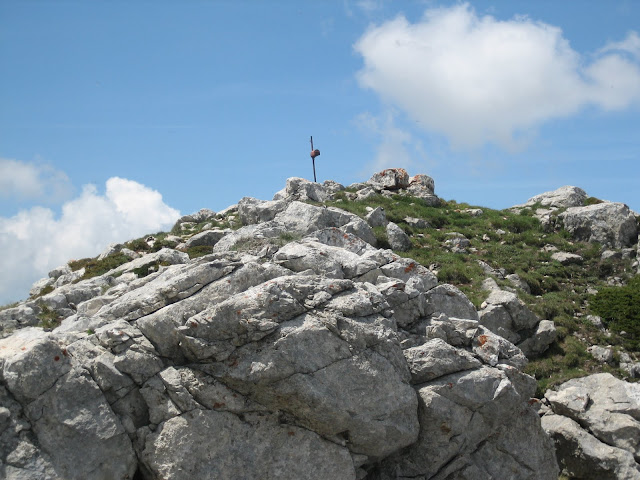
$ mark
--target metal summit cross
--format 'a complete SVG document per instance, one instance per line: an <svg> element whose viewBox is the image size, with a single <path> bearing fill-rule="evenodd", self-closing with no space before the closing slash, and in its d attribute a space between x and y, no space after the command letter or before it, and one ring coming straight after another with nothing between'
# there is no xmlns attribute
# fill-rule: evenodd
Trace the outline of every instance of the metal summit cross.
<svg viewBox="0 0 640 480"><path fill-rule="evenodd" d="M320 151L318 149L314 149L313 144L313 139L311 135L310 139L311 147L311 151L310 155L312 159L314 178L314 182L318 183L317 182L316 178L315 165L315 158L320 155Z"/></svg>

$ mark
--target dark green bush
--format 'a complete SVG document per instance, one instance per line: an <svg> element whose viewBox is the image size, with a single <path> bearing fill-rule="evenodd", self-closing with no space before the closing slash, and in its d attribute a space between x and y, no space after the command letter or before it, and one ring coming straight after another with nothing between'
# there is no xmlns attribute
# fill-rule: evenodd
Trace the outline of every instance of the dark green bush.
<svg viewBox="0 0 640 480"><path fill-rule="evenodd" d="M623 342L626 347L636 350L640 348L640 276L636 276L630 280L626 286L618 287L610 287L602 288L597 294L593 296L590 302L591 310L602 318L609 329L618 333L622 331L626 332Z"/></svg>
<svg viewBox="0 0 640 480"><path fill-rule="evenodd" d="M101 260L94 258L87 258L68 262L73 272L85 267L85 273L81 279L86 279L101 275L125 263L128 263L132 259L121 253L116 253L111 255L110 255Z"/></svg>

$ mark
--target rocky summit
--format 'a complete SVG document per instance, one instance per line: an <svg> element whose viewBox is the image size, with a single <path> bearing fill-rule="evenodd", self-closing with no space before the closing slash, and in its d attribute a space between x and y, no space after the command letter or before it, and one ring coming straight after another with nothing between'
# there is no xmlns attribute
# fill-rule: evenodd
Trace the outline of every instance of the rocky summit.
<svg viewBox="0 0 640 480"><path fill-rule="evenodd" d="M637 269L637 219L625 205L605 202L585 205L586 193L572 186L542 195L495 216L496 227L473 236L469 229L491 213L487 210L449 204L435 195L434 180L426 175L409 176L403 169L388 169L348 188L331 181L320 184L292 177L271 201L246 197L220 213L205 209L179 219L172 231L109 247L99 258L70 261L33 285L30 299L0 311L0 473L2 479L235 479L393 480L398 479L557 479L561 472L571 478L640 478L640 394L635 385L606 373L586 374L539 394L547 374L533 375L568 342L588 341L557 312L541 309L550 279L510 271L479 256L492 245L502 249L525 223L563 232L559 239L608 249L607 263ZM574 249L566 262L550 258L558 247L550 244L539 253L554 268L578 272L594 256ZM632 349L615 351L633 377L635 356ZM463 263L476 280L453 274L446 259ZM593 331L621 335L604 320L587 322ZM435 254L429 238L442 243L433 263L414 256ZM457 221L444 232L443 205ZM395 205L407 206L410 216L391 212ZM598 349L602 365L615 360Z"/></svg>

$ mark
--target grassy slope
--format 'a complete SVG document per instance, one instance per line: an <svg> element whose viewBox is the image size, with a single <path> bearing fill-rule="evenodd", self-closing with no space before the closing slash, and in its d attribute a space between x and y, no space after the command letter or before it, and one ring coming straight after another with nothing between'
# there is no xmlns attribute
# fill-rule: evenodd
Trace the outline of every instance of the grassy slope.
<svg viewBox="0 0 640 480"><path fill-rule="evenodd" d="M614 345L617 352L624 344L630 354L636 351L627 337L621 336L614 328L609 338L585 319L587 315L595 313L590 306L594 291L605 288L607 278L614 275L628 280L631 270L631 260L601 260L601 245L572 241L566 231L545 232L531 210L527 208L518 214L505 210L493 210L482 207L483 214L477 218L463 211L471 206L450 201L439 207L427 207L414 198L397 195L393 197L378 196L362 201L348 202L343 194L339 199L328 204L364 216L367 207L383 206L389 220L395 222L411 235L413 249L399 254L415 259L426 266L436 264L439 280L459 286L478 308L489 293L482 288L482 282L487 276L476 260L483 260L495 269L504 268L507 274L516 273L530 285L531 295L518 290L518 295L540 318L554 320L558 329L558 339L542 357L532 360L525 371L537 378L539 396L549 387L563 382L570 378L606 371L623 378L625 373L614 366L604 365L595 360L587 351L589 345ZM546 245L553 245L560 251L576 253L584 258L583 264L564 266L550 258L552 253L542 249ZM443 246L450 232L462 233L471 243L470 253L453 253ZM404 222L405 216L426 219L432 227L423 229L413 228ZM382 244L386 241L383 228L376 228L376 234ZM497 280L503 286L511 286L507 280Z"/></svg>

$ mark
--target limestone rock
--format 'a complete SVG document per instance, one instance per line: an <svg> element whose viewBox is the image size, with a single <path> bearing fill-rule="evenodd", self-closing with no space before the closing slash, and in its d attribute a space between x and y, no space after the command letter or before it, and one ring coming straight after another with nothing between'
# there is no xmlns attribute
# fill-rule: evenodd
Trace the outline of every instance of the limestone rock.
<svg viewBox="0 0 640 480"><path fill-rule="evenodd" d="M584 260L581 256L576 254L564 252L556 252L551 255L552 260L557 261L563 265L577 264L581 264Z"/></svg>
<svg viewBox="0 0 640 480"><path fill-rule="evenodd" d="M403 188L407 188L409 185L409 176L406 170L399 168L390 168L376 173L365 183L367 183L381 189L392 190L397 190Z"/></svg>
<svg viewBox="0 0 640 480"><path fill-rule="evenodd" d="M295 234L303 236L318 230L334 227L358 236L368 243L375 245L375 235L366 222L359 217L339 209L314 206L293 200L286 208L275 216L273 220L258 224L246 226L235 231L221 239L214 247L214 251L227 251L244 242L251 242L260 239L276 239L284 234Z"/></svg>
<svg viewBox="0 0 640 480"><path fill-rule="evenodd" d="M186 215L179 218L174 225L173 229L178 229L182 223L201 223L206 221L215 219L216 213L208 209L202 209L192 214Z"/></svg>
<svg viewBox="0 0 640 480"><path fill-rule="evenodd" d="M365 219L371 227L382 226L386 226L388 223L383 207L377 207L374 209L365 216Z"/></svg>
<svg viewBox="0 0 640 480"><path fill-rule="evenodd" d="M555 339L557 334L554 323L548 320L541 321L518 297L515 293L493 288L483 304L479 314L480 323L494 333L503 337L510 342L515 344L528 356L534 356L544 352Z"/></svg>
<svg viewBox="0 0 640 480"><path fill-rule="evenodd" d="M636 243L638 235L638 228L636 218L626 205L621 203L606 202L582 207L573 207L558 215L564 227L576 240L592 242L597 242L603 245L618 248L630 247Z"/></svg>
<svg viewBox="0 0 640 480"><path fill-rule="evenodd" d="M417 442L401 453L386 460L373 477L382 480L401 478L443 478L488 479L507 478L556 480L559 472L554 455L553 446L547 437L541 434L540 420L530 407L521 405L524 398L506 373L498 369L484 366L480 369L455 373L430 382L419 388L419 417L422 428ZM499 415L495 407L501 405Z"/></svg>
<svg viewBox="0 0 640 480"><path fill-rule="evenodd" d="M389 222L386 227L387 238L390 245L392 249L400 251L408 251L411 247L411 241L407 234L397 225L393 222Z"/></svg>
<svg viewBox="0 0 640 480"><path fill-rule="evenodd" d="M479 367L481 366L481 362L468 353L463 350L458 349L450 345L441 339L433 339L419 346L404 350L403 352L408 362L411 373L412 383L416 384L423 383L448 374Z"/></svg>
<svg viewBox="0 0 640 480"><path fill-rule="evenodd" d="M559 463L571 472L577 472L584 478L640 478L640 464L636 463L640 455L640 386L620 380L607 373L603 373L570 380L558 387L555 391L550 390L544 393L554 413L548 420L543 417L543 424L556 443ZM582 463L575 462L576 450L582 453Z"/></svg>
<svg viewBox="0 0 640 480"><path fill-rule="evenodd" d="M430 228L430 224L426 220L418 218L412 217L406 217L402 220L406 223L412 227L420 229Z"/></svg>
<svg viewBox="0 0 640 480"><path fill-rule="evenodd" d="M414 176L409 179L409 185L408 189L411 191L412 189L424 191L425 194L434 195L435 185L433 178L423 174L419 174Z"/></svg>
<svg viewBox="0 0 640 480"><path fill-rule="evenodd" d="M427 303L427 315L435 316L439 313L443 313L450 317L454 317L460 319L469 319L479 321L478 313L471 302L457 287L447 284L441 284L430 290L426 293Z"/></svg>
<svg viewBox="0 0 640 480"><path fill-rule="evenodd" d="M374 232L364 219L339 209L307 204L295 199L336 193L342 186L329 182L321 186L293 178L272 203L244 199L236 209L248 224L218 240L206 240L213 230L192 237L191 244L216 241L212 254L192 259L170 247L142 256L97 277L64 284L75 272L60 271L55 290L37 300L67 318L51 332L25 326L45 308L28 301L0 313L4 333L20 328L0 341L0 478L160 479L165 478L365 479L428 478L557 478L557 465L537 415L528 404L536 383L520 370L527 360L516 346L479 324L477 311L464 293L450 285L439 285L431 270L388 249L376 249ZM409 185L398 171L367 186L384 195L404 195L413 189L425 198L435 197L430 177L414 178ZM213 222L213 211L182 218L185 233L201 223ZM512 325L526 325L528 317L516 307L509 318ZM542 321L527 329L545 335ZM507 311L512 297L495 302Z"/></svg>
<svg viewBox="0 0 640 480"><path fill-rule="evenodd" d="M557 457L561 468L573 477L589 480L635 480L640 479L640 470L632 454L627 451L607 445L581 428L579 424L573 420L564 416L551 414L542 417L542 426L554 442Z"/></svg>
<svg viewBox="0 0 640 480"><path fill-rule="evenodd" d="M240 417L228 412L206 411L196 409L170 419L163 423L157 431L147 436L142 457L155 478L188 479L196 478L206 480L238 478L240 471L243 478L259 478L267 480L291 479L295 480L302 478L323 480L329 478L339 480L352 480L356 478L353 462L346 448L333 443L306 429L284 423L275 416L253 414ZM216 431L216 441L203 441Z"/></svg>
<svg viewBox="0 0 640 480"><path fill-rule="evenodd" d="M567 207L580 207L584 205L584 201L587 199L587 195L585 191L575 186L563 186L556 190L542 193L531 198L522 206L531 206L538 203L544 207L554 207L558 208Z"/></svg>
<svg viewBox="0 0 640 480"><path fill-rule="evenodd" d="M249 197L243 197L238 204L238 214L243 225L251 225L272 220L276 215L287 207L288 202L284 199L269 201L264 201Z"/></svg>
<svg viewBox="0 0 640 480"><path fill-rule="evenodd" d="M211 230L207 230L194 235L188 239L185 243L186 248L194 246L213 246L223 237L228 234L232 232L232 230L228 229L223 230L219 229L213 229Z"/></svg>

